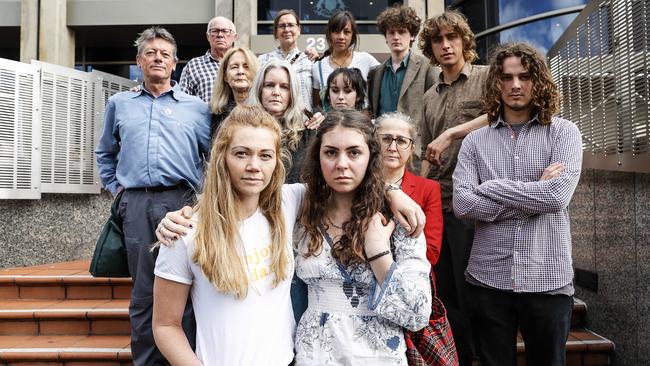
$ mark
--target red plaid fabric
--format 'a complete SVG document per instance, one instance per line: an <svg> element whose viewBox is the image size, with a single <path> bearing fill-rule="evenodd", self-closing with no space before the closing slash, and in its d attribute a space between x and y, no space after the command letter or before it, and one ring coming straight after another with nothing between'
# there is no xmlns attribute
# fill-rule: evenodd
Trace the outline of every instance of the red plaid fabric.
<svg viewBox="0 0 650 366"><path fill-rule="evenodd" d="M443 304L435 294L435 289L432 304L432 311L430 317L429 324L419 331L413 332L405 330L404 332L407 349L406 354L409 366L459 366L458 358L451 328L446 315L446 310Z"/></svg>

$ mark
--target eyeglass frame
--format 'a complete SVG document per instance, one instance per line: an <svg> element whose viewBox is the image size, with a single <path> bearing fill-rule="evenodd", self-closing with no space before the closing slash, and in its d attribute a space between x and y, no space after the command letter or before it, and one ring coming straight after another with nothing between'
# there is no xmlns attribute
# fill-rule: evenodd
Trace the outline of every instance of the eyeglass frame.
<svg viewBox="0 0 650 366"><path fill-rule="evenodd" d="M227 37L236 34L236 31L232 30L233 29L219 28L210 28L208 31L209 34L214 36L218 36L220 33Z"/></svg>
<svg viewBox="0 0 650 366"><path fill-rule="evenodd" d="M388 147L395 142L395 146L400 149L405 150L412 146L414 142L415 141L411 138L405 136L397 135L397 137L393 137L393 135L389 134L379 134L380 145L381 144L387 147ZM406 147L401 147L398 143L398 139L404 139L408 141L408 145L404 146ZM387 144L382 140L386 137L390 137L391 138L391 142Z"/></svg>
<svg viewBox="0 0 650 366"><path fill-rule="evenodd" d="M278 25L277 23L276 29L280 29L291 30L296 28L300 26L296 23L279 23Z"/></svg>

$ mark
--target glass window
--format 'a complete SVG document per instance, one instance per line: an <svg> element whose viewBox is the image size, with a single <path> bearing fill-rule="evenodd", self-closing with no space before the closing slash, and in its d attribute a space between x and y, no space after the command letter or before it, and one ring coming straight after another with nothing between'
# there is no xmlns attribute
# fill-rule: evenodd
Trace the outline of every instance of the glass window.
<svg viewBox="0 0 650 366"><path fill-rule="evenodd" d="M362 24L358 24L360 33L378 33L374 22L379 13L387 7L391 6L396 3L401 3L401 1L389 0L365 0L361 1L351 0L262 0L258 1L258 22L266 22L267 24L258 24L258 34L272 34L272 25L267 22L272 22L278 11L282 9L293 9L298 15L302 22L309 21L320 21L319 24L302 24L302 34L321 34L325 32L325 25L330 16L335 12L342 9L351 11L357 21L362 21ZM370 21L370 24L363 24L363 21Z"/></svg>
<svg viewBox="0 0 650 366"><path fill-rule="evenodd" d="M534 15L570 7L578 5L582 5L586 4L587 0L572 0L550 1L546 1L530 0L526 1L516 0L499 0L499 18L500 24L503 24L523 18Z"/></svg>

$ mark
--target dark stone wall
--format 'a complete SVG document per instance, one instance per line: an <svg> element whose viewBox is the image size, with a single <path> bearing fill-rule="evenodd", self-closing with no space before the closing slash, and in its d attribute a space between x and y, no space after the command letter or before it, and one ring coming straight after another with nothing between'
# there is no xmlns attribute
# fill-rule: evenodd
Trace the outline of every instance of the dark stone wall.
<svg viewBox="0 0 650 366"><path fill-rule="evenodd" d="M585 169L570 207L572 230L574 267L594 272L598 275L598 290L594 291L576 285L576 296L586 302L588 307L588 324L591 329L616 343L616 364L620 366L650 365L650 319L648 315L650 306L650 174L628 173Z"/></svg>

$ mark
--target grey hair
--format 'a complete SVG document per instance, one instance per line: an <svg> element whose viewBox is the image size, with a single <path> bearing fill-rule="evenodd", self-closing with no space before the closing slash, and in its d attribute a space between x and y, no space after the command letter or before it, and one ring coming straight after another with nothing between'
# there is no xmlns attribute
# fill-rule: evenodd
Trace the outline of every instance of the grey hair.
<svg viewBox="0 0 650 366"><path fill-rule="evenodd" d="M153 26L146 29L141 33L139 33L139 37L134 41L134 45L137 49L137 56L141 55L145 47L145 43L153 40L159 38L164 40L172 44L173 48L173 52L174 60L178 62L177 51L177 44L172 34L164 28L157 26Z"/></svg>
<svg viewBox="0 0 650 366"><path fill-rule="evenodd" d="M252 84L247 102L251 105L262 105L261 100L261 94L265 78L268 70L277 68L286 70L289 78L291 95L291 102L284 114L284 122L286 125L282 127L298 130L304 129L304 118L303 111L305 107L300 92L300 85L296 74L290 63L285 60L271 59L260 68Z"/></svg>
<svg viewBox="0 0 650 366"><path fill-rule="evenodd" d="M223 16L215 16L208 22L206 32L209 32L212 24L215 20L219 19L223 19L227 21L231 24L232 28L236 35L236 27L233 21Z"/></svg>
<svg viewBox="0 0 650 366"><path fill-rule="evenodd" d="M303 111L305 109L300 92L300 85L296 73L289 62L285 60L271 59L262 66L255 77L251 87L247 101L248 105L257 105L262 106L261 95L266 75L269 70L277 68L286 70L289 78L291 101L284 113L283 117L279 122L283 131L283 143L286 143L291 152L295 150L305 128L304 126L305 118Z"/></svg>
<svg viewBox="0 0 650 366"><path fill-rule="evenodd" d="M381 124L387 120L400 120L405 122L410 126L409 130L411 135L410 138L414 140L417 138L418 128L415 124L414 120L410 116L398 111L393 112L385 113L378 117L375 121L375 126L377 129L381 127Z"/></svg>

